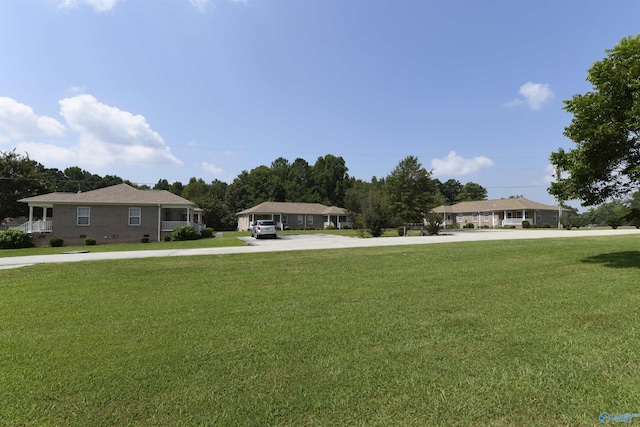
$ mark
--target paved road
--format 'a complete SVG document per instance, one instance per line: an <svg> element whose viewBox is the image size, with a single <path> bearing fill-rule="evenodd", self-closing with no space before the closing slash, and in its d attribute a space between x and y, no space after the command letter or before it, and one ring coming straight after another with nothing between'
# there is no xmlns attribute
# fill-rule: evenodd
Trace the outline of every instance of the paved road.
<svg viewBox="0 0 640 427"><path fill-rule="evenodd" d="M579 230L525 230L502 229L498 230L471 230L447 232L443 235L418 237L390 237L371 239L363 239L325 234L280 235L277 239L263 239L257 240L249 237L241 238L247 246L234 247L132 251L85 253L73 253L16 257L0 257L0 270L38 264L106 260L164 257L268 252L369 247L463 242L472 241L552 238L621 235L629 234L640 235L640 230L635 229Z"/></svg>

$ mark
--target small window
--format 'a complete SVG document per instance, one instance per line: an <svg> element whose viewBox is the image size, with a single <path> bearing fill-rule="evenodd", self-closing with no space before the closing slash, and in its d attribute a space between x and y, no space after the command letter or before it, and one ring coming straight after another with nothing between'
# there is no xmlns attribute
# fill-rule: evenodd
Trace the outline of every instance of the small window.
<svg viewBox="0 0 640 427"><path fill-rule="evenodd" d="M462 222L464 221L464 217L463 213L458 213L457 218L458 222Z"/></svg>
<svg viewBox="0 0 640 427"><path fill-rule="evenodd" d="M478 213L473 213L472 216L472 222L478 222Z"/></svg>
<svg viewBox="0 0 640 427"><path fill-rule="evenodd" d="M313 225L314 221L312 214L311 216L310 214L307 218L307 225Z"/></svg>
<svg viewBox="0 0 640 427"><path fill-rule="evenodd" d="M129 208L129 219L128 224L131 226L137 226L141 224L141 208Z"/></svg>
<svg viewBox="0 0 640 427"><path fill-rule="evenodd" d="M82 226L86 226L90 225L90 208L88 207L78 207L77 210L77 225Z"/></svg>
<svg viewBox="0 0 640 427"><path fill-rule="evenodd" d="M288 215L282 215L282 223L284 224L288 224Z"/></svg>
<svg viewBox="0 0 640 427"><path fill-rule="evenodd" d="M297 218L297 224L299 225L303 225L304 223L304 216L302 215L298 215Z"/></svg>
<svg viewBox="0 0 640 427"><path fill-rule="evenodd" d="M489 216L488 212L484 212L486 213L483 213L483 218L484 222L489 222Z"/></svg>

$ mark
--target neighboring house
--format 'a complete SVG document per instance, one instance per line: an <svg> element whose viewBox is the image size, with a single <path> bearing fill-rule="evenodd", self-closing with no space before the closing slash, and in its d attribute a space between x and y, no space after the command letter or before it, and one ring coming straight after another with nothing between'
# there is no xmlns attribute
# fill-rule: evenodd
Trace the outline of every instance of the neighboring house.
<svg viewBox="0 0 640 427"><path fill-rule="evenodd" d="M554 228L558 227L559 214L561 210L558 206L548 205L522 198L510 198L506 199L487 200L458 203L450 206L442 205L431 211L443 215L445 225L459 224L462 228L471 222L475 227L488 227L492 228L504 226L511 226L522 227L522 222L526 221L541 228L545 223Z"/></svg>
<svg viewBox="0 0 640 427"><path fill-rule="evenodd" d="M36 245L41 246L47 245L51 237L63 238L65 245L83 244L86 237L95 238L98 243L123 243L140 242L143 237L160 241L176 227L180 225L191 225L200 230L205 227L201 222L202 210L192 202L165 190L140 190L124 184L79 193L66 193L56 192L22 199L18 201L29 205L29 220L17 228L31 234Z"/></svg>
<svg viewBox="0 0 640 427"><path fill-rule="evenodd" d="M280 229L287 227L291 229L323 229L330 225L332 225L339 229L351 225L345 209L333 206L329 207L325 205L317 203L268 202L264 202L251 208L242 211L236 214L238 217L238 230L248 230L251 223L257 220L266 219L275 221Z"/></svg>

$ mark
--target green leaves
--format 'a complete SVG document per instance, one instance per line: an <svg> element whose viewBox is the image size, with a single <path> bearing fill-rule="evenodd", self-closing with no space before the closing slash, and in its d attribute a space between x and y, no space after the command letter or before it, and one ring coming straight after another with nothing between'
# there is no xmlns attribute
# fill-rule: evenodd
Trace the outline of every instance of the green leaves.
<svg viewBox="0 0 640 427"><path fill-rule="evenodd" d="M551 185L549 192L560 200L581 199L584 205L594 205L613 197L622 196L638 187L640 176L637 172L640 162L640 142L638 136L640 128L640 35L623 38L619 44L607 52L608 56L602 60L593 64L589 71L587 79L593 86L593 90L582 95L578 94L565 101L564 109L574 116L570 125L565 128L564 134L576 144L575 148L566 153L562 149L551 154L550 159L552 164L569 173Z"/></svg>

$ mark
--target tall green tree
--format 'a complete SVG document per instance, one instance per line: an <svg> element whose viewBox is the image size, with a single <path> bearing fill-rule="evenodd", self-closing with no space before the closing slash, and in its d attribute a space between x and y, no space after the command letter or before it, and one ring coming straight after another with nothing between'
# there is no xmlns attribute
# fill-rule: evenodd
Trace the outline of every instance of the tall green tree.
<svg viewBox="0 0 640 427"><path fill-rule="evenodd" d="M386 191L389 202L390 212L406 223L414 223L422 221L424 214L442 202L442 197L433 179L431 179L431 173L423 168L417 157L413 156L408 156L402 160L398 164L386 178Z"/></svg>
<svg viewBox="0 0 640 427"><path fill-rule="evenodd" d="M348 169L343 158L328 154L323 157L319 157L313 167L313 175L314 188L318 195L321 203L338 206L344 204L344 197L349 184L349 180Z"/></svg>
<svg viewBox="0 0 640 427"><path fill-rule="evenodd" d="M473 201L486 200L488 194L487 189L476 183L472 182L467 182L469 183L464 184L456 198L456 202Z"/></svg>
<svg viewBox="0 0 640 427"><path fill-rule="evenodd" d="M307 161L301 158L296 158L291 164L289 169L288 178L285 184L285 188L287 197L287 201L296 202L318 202L318 196L314 195L313 188L312 167Z"/></svg>
<svg viewBox="0 0 640 427"><path fill-rule="evenodd" d="M22 156L18 154L14 150L9 152L0 152L0 222L8 217L13 217L26 216L28 212L28 206L24 203L19 203L18 200L24 198L34 196L52 191L52 186L44 172L44 168L38 163L32 160L27 156Z"/></svg>
<svg viewBox="0 0 640 427"><path fill-rule="evenodd" d="M450 179L443 183L436 179L435 182L440 192L444 198L445 204L450 205L456 203L457 198L462 190L463 186L458 180L454 179Z"/></svg>
<svg viewBox="0 0 640 427"><path fill-rule="evenodd" d="M625 37L612 49L606 51L607 55L603 60L594 63L588 71L587 79L593 86L592 90L582 95L577 93L570 100L566 100L564 109L574 115L570 125L565 128L564 134L575 143L576 147L568 151L560 149L550 155L551 163L557 167L558 180L550 185L549 192L560 200L580 199L585 206L597 204L613 197L619 197L634 191L640 184L640 34L634 37Z"/></svg>

